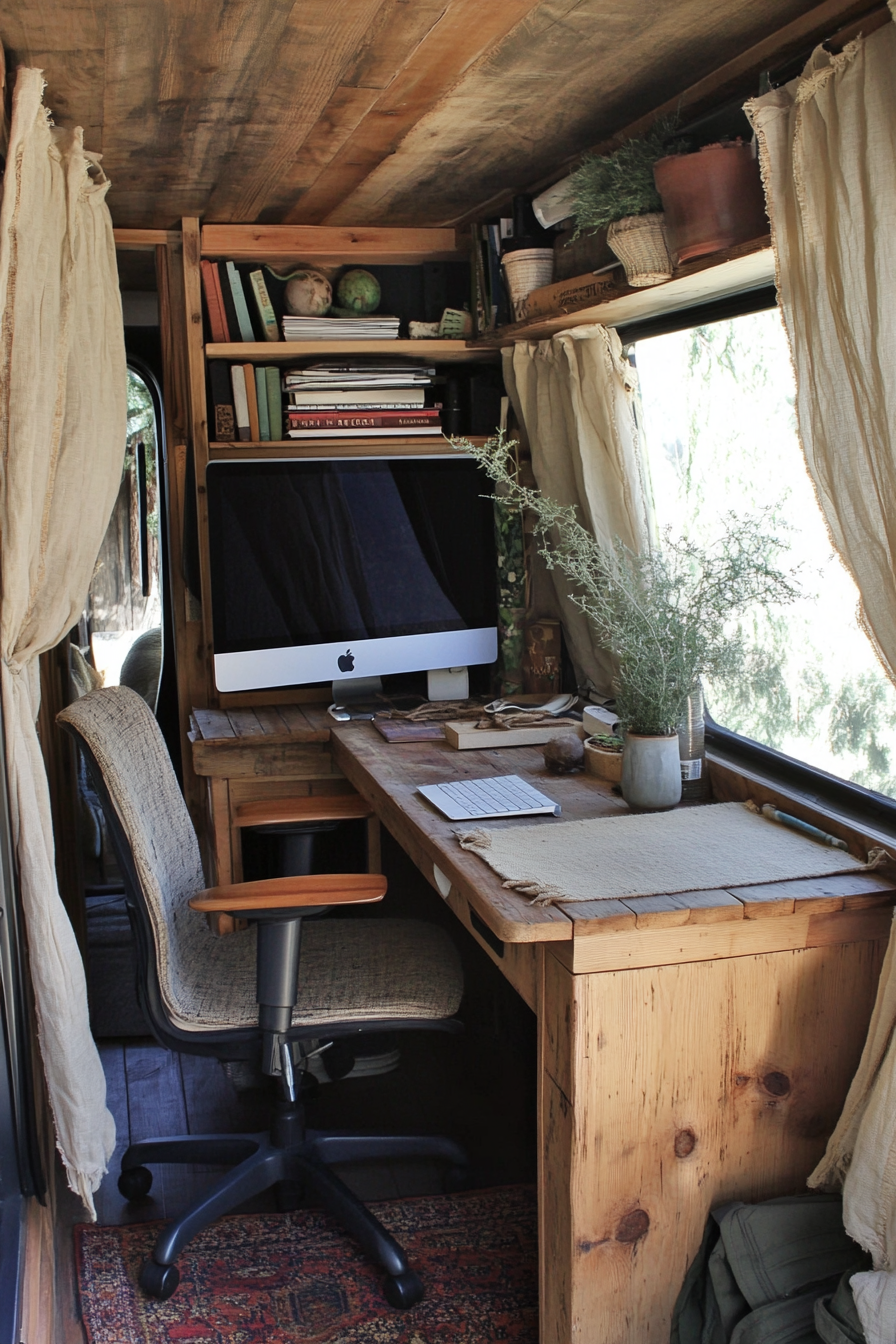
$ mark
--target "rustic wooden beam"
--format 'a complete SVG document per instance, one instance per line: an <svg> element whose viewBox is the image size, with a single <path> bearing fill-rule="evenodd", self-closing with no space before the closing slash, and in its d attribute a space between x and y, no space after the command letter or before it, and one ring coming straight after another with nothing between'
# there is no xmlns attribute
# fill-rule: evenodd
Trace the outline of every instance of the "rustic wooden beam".
<svg viewBox="0 0 896 1344"><path fill-rule="evenodd" d="M113 236L116 248L122 250L153 251L156 247L180 244L180 233L175 230L127 228L113 228Z"/></svg>
<svg viewBox="0 0 896 1344"><path fill-rule="evenodd" d="M453 228L435 228L325 227L301 225L251 225L205 224L201 230L201 255L236 260L292 261L307 258L324 265L362 264L414 264L437 260L461 260L466 255L467 243Z"/></svg>

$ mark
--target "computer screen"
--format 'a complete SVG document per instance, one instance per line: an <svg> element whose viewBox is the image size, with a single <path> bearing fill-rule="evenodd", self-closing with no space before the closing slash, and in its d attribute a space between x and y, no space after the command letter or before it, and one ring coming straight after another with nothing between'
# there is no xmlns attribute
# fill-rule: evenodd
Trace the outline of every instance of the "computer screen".
<svg viewBox="0 0 896 1344"><path fill-rule="evenodd" d="M493 662L498 654L494 525L489 482L472 460L453 453L446 457L212 461L207 470L215 680L220 691L246 690Z"/></svg>

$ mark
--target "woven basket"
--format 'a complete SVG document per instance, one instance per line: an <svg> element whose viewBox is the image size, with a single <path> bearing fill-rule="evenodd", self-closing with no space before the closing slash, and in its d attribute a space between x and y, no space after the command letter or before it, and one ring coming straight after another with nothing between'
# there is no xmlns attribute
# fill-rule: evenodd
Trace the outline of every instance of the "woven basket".
<svg viewBox="0 0 896 1344"><path fill-rule="evenodd" d="M661 212L621 218L610 225L607 234L607 243L623 263L629 285L636 288L654 285L670 279L672 275L672 260L667 246L663 222L664 217Z"/></svg>
<svg viewBox="0 0 896 1344"><path fill-rule="evenodd" d="M554 255L552 248L530 248L507 252L501 259L504 270L515 320L524 320L526 313L526 299L532 291L543 286L550 284L553 277Z"/></svg>

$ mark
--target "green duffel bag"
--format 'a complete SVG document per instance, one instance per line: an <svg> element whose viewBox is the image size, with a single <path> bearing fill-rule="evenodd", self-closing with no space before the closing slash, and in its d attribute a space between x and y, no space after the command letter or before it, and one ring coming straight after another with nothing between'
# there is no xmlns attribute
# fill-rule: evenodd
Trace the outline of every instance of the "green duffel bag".
<svg viewBox="0 0 896 1344"><path fill-rule="evenodd" d="M671 1344L746 1344L754 1338L766 1344L817 1344L821 1338L814 1315L814 1301L822 1296L830 1303L840 1289L839 1278L867 1267L868 1259L843 1229L841 1198L832 1195L809 1194L777 1199L754 1205L737 1202L715 1210L709 1218L700 1251L690 1266L673 1314ZM836 1328L840 1317L824 1308ZM784 1308L777 1315L769 1309L782 1303ZM848 1334L842 1338L854 1344Z"/></svg>
<svg viewBox="0 0 896 1344"><path fill-rule="evenodd" d="M825 1344L865 1344L866 1338L857 1311L849 1279L858 1270L851 1268L843 1274L833 1295L829 1297L820 1297L816 1300L814 1311L815 1329Z"/></svg>

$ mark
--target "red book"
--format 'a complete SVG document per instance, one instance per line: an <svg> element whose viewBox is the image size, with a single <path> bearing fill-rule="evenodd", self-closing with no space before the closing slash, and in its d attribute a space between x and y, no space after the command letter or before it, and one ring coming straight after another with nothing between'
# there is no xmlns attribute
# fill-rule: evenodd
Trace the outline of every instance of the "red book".
<svg viewBox="0 0 896 1344"><path fill-rule="evenodd" d="M211 340L215 343L229 343L229 335L223 303L217 266L209 260L202 260L200 264L210 328Z"/></svg>
<svg viewBox="0 0 896 1344"><path fill-rule="evenodd" d="M288 415L290 428L310 430L351 430L381 428L392 428L437 427L440 423L440 410L429 409L406 411L378 411L367 413L353 413L329 412L319 413L289 410Z"/></svg>

